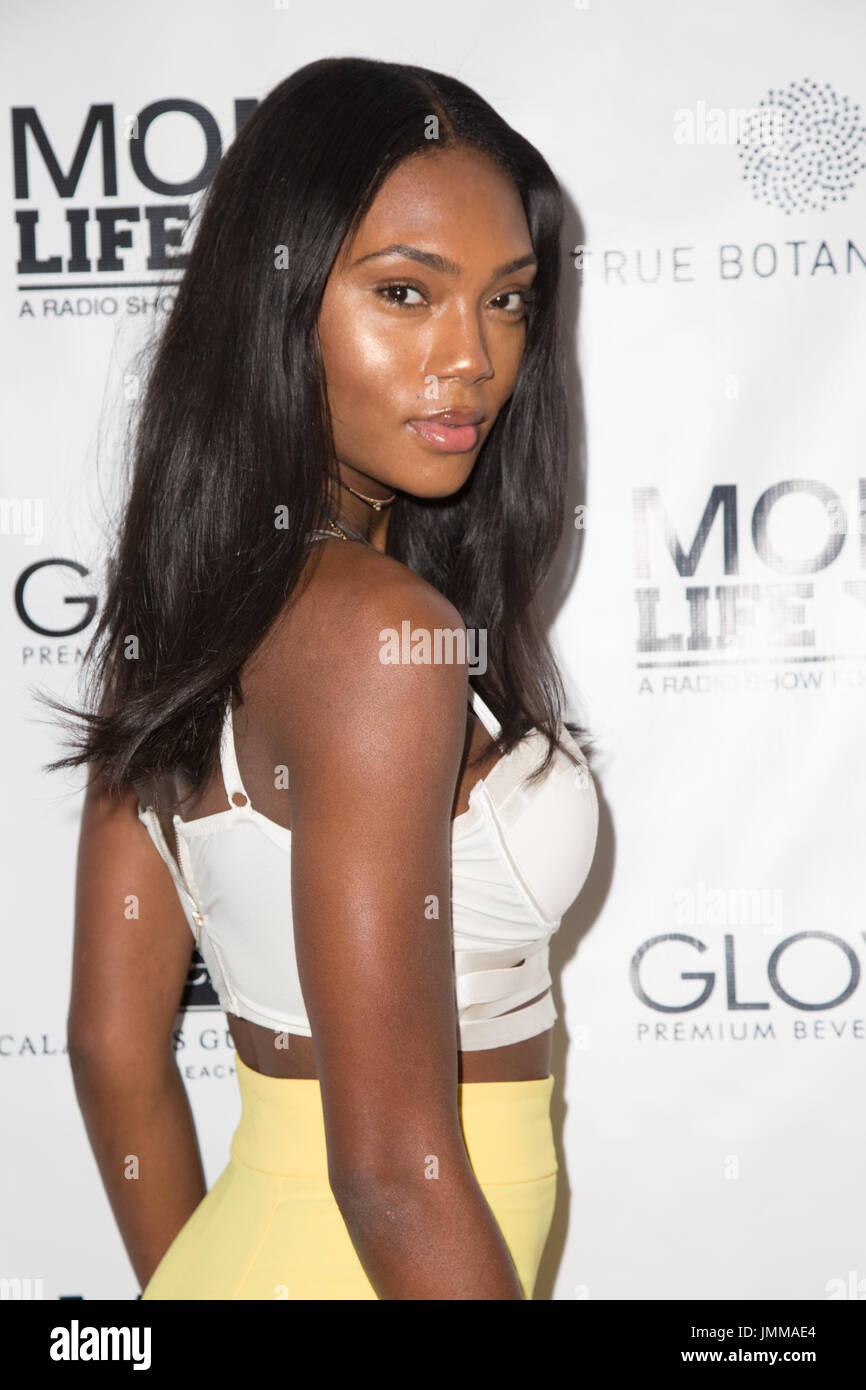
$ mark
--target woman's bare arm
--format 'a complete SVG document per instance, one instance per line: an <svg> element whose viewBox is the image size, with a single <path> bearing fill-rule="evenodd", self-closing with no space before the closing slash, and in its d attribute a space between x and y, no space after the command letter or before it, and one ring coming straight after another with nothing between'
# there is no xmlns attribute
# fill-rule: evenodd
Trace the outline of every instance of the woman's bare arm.
<svg viewBox="0 0 866 1390"><path fill-rule="evenodd" d="M323 1100L331 1186L367 1275L381 1299L521 1299L523 1295L507 1245L474 1175L463 1141L457 1109L457 1026L453 979L450 898L450 816L466 733L468 683L465 665L382 665L380 633L408 619L413 630L464 627L455 609L415 575L354 549L354 555L330 560L331 575L344 565L342 602L338 579L294 621L294 651L304 650L304 682L289 674L280 716L285 746L291 749L292 888L295 941L302 988L309 1015Z"/></svg>
<svg viewBox="0 0 866 1390"><path fill-rule="evenodd" d="M165 1251L205 1194L206 1187L192 1116L183 1082L174 1059L171 1034L191 956L192 938L169 872L137 817L135 793L130 792L119 802L104 795L94 781L85 797L79 840L72 984L68 1021L68 1047L75 1089L90 1142L126 1251L143 1289Z"/></svg>

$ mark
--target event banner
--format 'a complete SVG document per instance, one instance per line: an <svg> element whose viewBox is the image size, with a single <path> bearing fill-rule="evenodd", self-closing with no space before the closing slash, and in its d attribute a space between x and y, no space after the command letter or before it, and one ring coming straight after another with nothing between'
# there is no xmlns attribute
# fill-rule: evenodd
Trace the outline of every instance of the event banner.
<svg viewBox="0 0 866 1390"><path fill-rule="evenodd" d="M598 789L601 825L588 882L551 942L558 1203L535 1297L555 1300L866 1299L863 1060L866 1043L866 932L860 898L866 810L866 473L863 376L866 266L866 10L844 3L595 3L440 2L433 13L384 0L369 7L156 0L143 11L91 0L84 9L39 1L5 9L0 164L4 430L2 519L6 904L0 977L0 1080L4 1118L0 1276L3 1298L134 1300L139 1292L78 1109L66 1046L83 776L42 771L64 748L36 693L80 699L79 670L102 605L112 526L125 494L124 426L142 391L142 354L164 326L183 276L197 208L220 160L264 95L299 66L325 55L356 54L429 67L464 80L545 155L566 196L561 278L571 425L566 526L540 600ZM191 941L190 972L174 1031L175 1056L194 1113L208 1185L222 1172L240 1112L234 1046L205 965Z"/></svg>

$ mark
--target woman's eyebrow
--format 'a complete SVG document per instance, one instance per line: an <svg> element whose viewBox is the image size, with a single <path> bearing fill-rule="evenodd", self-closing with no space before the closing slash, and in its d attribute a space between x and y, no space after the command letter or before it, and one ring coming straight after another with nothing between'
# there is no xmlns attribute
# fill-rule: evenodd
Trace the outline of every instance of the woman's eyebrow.
<svg viewBox="0 0 866 1390"><path fill-rule="evenodd" d="M403 244L393 244L380 250L369 253L355 261L350 268L354 268L374 258L392 255L397 255L415 260L441 273L456 276L461 273L461 267L455 262L436 253L427 252L415 247ZM490 278L495 279L529 265L537 265L537 258L533 252L496 267Z"/></svg>

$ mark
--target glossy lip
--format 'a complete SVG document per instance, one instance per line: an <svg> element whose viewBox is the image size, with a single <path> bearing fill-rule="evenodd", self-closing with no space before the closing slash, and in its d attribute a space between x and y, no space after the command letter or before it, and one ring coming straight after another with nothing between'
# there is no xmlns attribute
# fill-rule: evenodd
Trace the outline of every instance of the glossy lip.
<svg viewBox="0 0 866 1390"><path fill-rule="evenodd" d="M428 446L443 454L461 454L478 448L480 440L480 427L474 424L458 425L436 417L421 418L407 422L407 427L424 440Z"/></svg>
<svg viewBox="0 0 866 1390"><path fill-rule="evenodd" d="M487 418L481 410L463 410L450 408L444 410L412 418L414 420L458 427L465 426L478 426ZM412 423L411 419L408 423Z"/></svg>

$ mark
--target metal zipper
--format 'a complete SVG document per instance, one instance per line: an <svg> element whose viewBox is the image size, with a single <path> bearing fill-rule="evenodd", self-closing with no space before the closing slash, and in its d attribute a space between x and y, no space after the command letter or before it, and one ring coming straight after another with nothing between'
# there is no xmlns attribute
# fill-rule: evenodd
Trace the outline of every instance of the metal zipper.
<svg viewBox="0 0 866 1390"><path fill-rule="evenodd" d="M201 938L201 929L204 924L204 917L200 910L195 896L190 889L191 867L186 857L187 849L185 842L177 830L177 823L182 819L175 814L172 819L175 830L175 838L178 854L178 867L183 881L183 885L192 905L192 914L196 924L195 941L196 950L200 948Z"/></svg>
<svg viewBox="0 0 866 1390"><path fill-rule="evenodd" d="M201 932L206 919L200 910L196 898L189 886L193 879L192 869L185 840L178 832L178 823L183 825L182 818L175 814L172 818L175 829L175 837L178 853L178 867L182 876L185 890L191 902L196 926L195 941L196 949L201 949ZM228 979L220 954L213 940L209 938L209 945L214 955L214 968L219 970L217 979L211 971L212 982L221 1001L224 989L227 998L229 1011L236 1014L239 1012L237 1001Z"/></svg>

